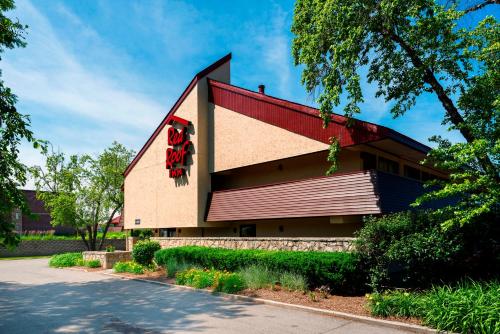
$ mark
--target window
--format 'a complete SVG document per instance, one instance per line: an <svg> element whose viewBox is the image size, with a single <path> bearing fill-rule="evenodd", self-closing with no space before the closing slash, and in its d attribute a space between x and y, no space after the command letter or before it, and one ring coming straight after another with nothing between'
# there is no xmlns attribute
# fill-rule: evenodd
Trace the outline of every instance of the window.
<svg viewBox="0 0 500 334"><path fill-rule="evenodd" d="M427 172L422 172L422 181L428 181L438 179L438 177L437 176Z"/></svg>
<svg viewBox="0 0 500 334"><path fill-rule="evenodd" d="M140 219L135 219L135 225L140 225L141 221Z"/></svg>
<svg viewBox="0 0 500 334"><path fill-rule="evenodd" d="M240 237L256 237L256 226L255 224L251 224L249 225L241 225L240 228Z"/></svg>
<svg viewBox="0 0 500 334"><path fill-rule="evenodd" d="M160 229L159 233L161 237L175 237L176 235L176 228L167 228L165 229Z"/></svg>
<svg viewBox="0 0 500 334"><path fill-rule="evenodd" d="M363 164L363 170L367 170L376 169L376 155L364 152L361 152L360 156L362 160Z"/></svg>
<svg viewBox="0 0 500 334"><path fill-rule="evenodd" d="M399 174L399 163L395 161L381 157L379 157L378 162L378 169L382 171L395 174Z"/></svg>
<svg viewBox="0 0 500 334"><path fill-rule="evenodd" d="M405 165L404 168L404 176L408 177L413 179L420 180L420 170L416 168L415 168Z"/></svg>

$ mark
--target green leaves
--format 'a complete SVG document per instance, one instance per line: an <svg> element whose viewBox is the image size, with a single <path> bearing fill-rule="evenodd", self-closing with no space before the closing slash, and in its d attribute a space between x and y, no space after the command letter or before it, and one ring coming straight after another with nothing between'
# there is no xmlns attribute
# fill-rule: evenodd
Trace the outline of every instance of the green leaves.
<svg viewBox="0 0 500 334"><path fill-rule="evenodd" d="M465 139L465 143L452 144L439 138L433 138L439 145L428 157L427 162L450 173L449 181L434 182L435 190L418 200L417 204L433 199L450 197L458 199L457 204L441 209L437 214L454 213L444 223L445 228L457 224L463 225L481 215L493 212L499 214L500 154L500 128L498 124L500 100L500 28L494 17L486 17L473 28L465 28L459 25L466 15L485 6L463 11L458 10L455 2L450 7L433 0L412 1L400 0L357 1L343 0L297 0L295 7L294 19L291 30L294 34L292 52L296 65L303 65L302 82L309 93L319 91L317 101L326 127L335 108L342 107L342 112L349 118L360 112L359 104L363 101L362 81L377 84L376 95L391 103L391 113L395 118L402 115L415 106L417 97L425 93L436 94L445 111L443 123L450 130L458 130ZM335 172L338 147L333 143L328 156L333 166L327 173ZM367 69L366 79L361 75Z"/></svg>

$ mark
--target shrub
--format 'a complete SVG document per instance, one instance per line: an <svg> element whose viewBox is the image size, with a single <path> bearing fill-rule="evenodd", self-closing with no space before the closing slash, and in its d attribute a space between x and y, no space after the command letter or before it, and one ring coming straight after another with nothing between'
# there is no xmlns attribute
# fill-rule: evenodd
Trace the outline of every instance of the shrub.
<svg viewBox="0 0 500 334"><path fill-rule="evenodd" d="M105 249L106 251L107 252L113 252L115 251L115 247L112 245L108 245L108 247L107 245Z"/></svg>
<svg viewBox="0 0 500 334"><path fill-rule="evenodd" d="M118 273L129 272L127 273L139 274L143 274L144 272L144 267L141 265L132 261L128 261L130 262L118 262L113 266L113 270Z"/></svg>
<svg viewBox="0 0 500 334"><path fill-rule="evenodd" d="M149 239L152 235L153 237L153 230L151 229L137 229L131 231L131 236L133 237L137 237L140 239Z"/></svg>
<svg viewBox="0 0 500 334"><path fill-rule="evenodd" d="M64 254L60 254L52 256L49 262L49 266L54 267L68 267L80 265L83 260L82 254L80 253L62 253Z"/></svg>
<svg viewBox="0 0 500 334"><path fill-rule="evenodd" d="M247 287L251 289L257 289L266 288L274 285L279 279L278 274L272 272L266 267L259 266L255 265L250 266L239 271L241 276L245 282Z"/></svg>
<svg viewBox="0 0 500 334"><path fill-rule="evenodd" d="M196 266L187 264L186 263L177 261L175 258L168 258L165 264L165 268L167 273L168 278L174 278L177 272L186 270L190 268L196 268Z"/></svg>
<svg viewBox="0 0 500 334"><path fill-rule="evenodd" d="M306 280L302 275L288 272L285 272L279 275L279 282L281 283L282 287L288 290L293 291L306 291L307 289L307 284Z"/></svg>
<svg viewBox="0 0 500 334"><path fill-rule="evenodd" d="M101 264L99 260L95 259L96 260L89 260L84 262L86 263L84 263L86 267L92 268L96 268L101 267Z"/></svg>
<svg viewBox="0 0 500 334"><path fill-rule="evenodd" d="M359 232L355 244L362 266L369 275L371 288L378 290L393 287L411 288L413 287L424 288L440 282L454 282L466 276L480 278L498 274L499 263L500 257L496 256L500 242L498 224L493 223L475 222L462 227L453 227L445 231L441 227L441 221L424 211L398 213L376 218L368 218L364 226Z"/></svg>
<svg viewBox="0 0 500 334"><path fill-rule="evenodd" d="M140 241L135 244L133 248L132 254L132 258L138 263L144 266L148 266L152 263L154 256L155 252L161 249L160 243L154 241L144 240L145 241Z"/></svg>
<svg viewBox="0 0 500 334"><path fill-rule="evenodd" d="M376 293L369 296L369 304L372 314L378 316L387 316L416 317L422 319L424 324L440 330L465 333L500 333L500 283L496 281L485 283L480 283L468 280L453 286L447 285L433 288L429 291L420 293L413 293L397 291L382 294Z"/></svg>
<svg viewBox="0 0 500 334"><path fill-rule="evenodd" d="M247 250L237 250L192 246L187 246L160 250L155 253L155 259L158 264L165 266L169 258L174 258L178 261L195 264L205 268L213 268L219 270L225 270L233 272L254 265L267 268L274 273L288 272L302 275L306 279L308 286L313 287L323 285L329 285L333 291L343 293L356 293L363 289L365 285L364 279L365 275L359 270L357 254L342 252L305 252L283 251Z"/></svg>
<svg viewBox="0 0 500 334"><path fill-rule="evenodd" d="M213 287L214 291L217 292L234 293L244 289L245 285L243 278L239 274L205 269L195 269L193 268L176 273L176 284L190 286L201 289L209 287Z"/></svg>
<svg viewBox="0 0 500 334"><path fill-rule="evenodd" d="M219 270L215 278L215 282L214 291L222 292L227 293L235 293L244 289L245 289L245 282L243 278L240 274L236 273L220 272Z"/></svg>

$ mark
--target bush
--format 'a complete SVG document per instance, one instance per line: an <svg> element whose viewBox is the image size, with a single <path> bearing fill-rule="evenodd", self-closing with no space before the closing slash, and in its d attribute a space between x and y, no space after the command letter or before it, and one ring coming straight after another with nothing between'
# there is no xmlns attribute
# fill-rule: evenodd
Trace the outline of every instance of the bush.
<svg viewBox="0 0 500 334"><path fill-rule="evenodd" d="M216 276L215 281L214 291L228 293L235 293L244 289L245 289L245 282L241 275L237 273L218 272Z"/></svg>
<svg viewBox="0 0 500 334"><path fill-rule="evenodd" d="M276 285L274 284L279 281L279 275L271 271L266 267L253 265L243 269L239 271L241 276L245 282L247 287L251 289L261 289Z"/></svg>
<svg viewBox="0 0 500 334"><path fill-rule="evenodd" d="M125 272L135 274L143 274L144 272L144 267L141 265L132 261L128 261L130 262L118 262L113 266L113 270L117 273L121 273Z"/></svg>
<svg viewBox="0 0 500 334"><path fill-rule="evenodd" d="M396 291L382 294L376 293L369 296L371 311L373 315L386 317L391 315L403 317L416 317L422 319L424 324L440 330L465 333L500 333L500 284L497 280L489 283L480 283L472 281L464 281L455 286L446 286L434 287L429 292L415 293Z"/></svg>
<svg viewBox="0 0 500 334"><path fill-rule="evenodd" d="M445 231L440 226L441 221L426 212L422 211L397 213L377 218L368 218L363 228L359 231L355 245L363 268L369 274L371 287L375 290L398 287L405 288L419 287L424 288L440 282L451 282L456 281L466 276L480 278L485 278L497 275L500 264L498 254L500 242L499 233L499 224L479 222L471 223L463 227L453 227Z"/></svg>
<svg viewBox="0 0 500 334"><path fill-rule="evenodd" d="M96 268L101 267L101 264L99 260L95 259L96 260L91 260L85 261L84 265L87 267L92 268Z"/></svg>
<svg viewBox="0 0 500 334"><path fill-rule="evenodd" d="M137 237L140 239L149 239L152 235L153 237L153 230L151 229L136 229L131 231L131 236L133 237Z"/></svg>
<svg viewBox="0 0 500 334"><path fill-rule="evenodd" d="M176 284L190 286L201 289L211 287L213 287L213 291L217 292L234 293L244 289L245 287L244 280L239 274L205 269L190 269L176 273Z"/></svg>
<svg viewBox="0 0 500 334"><path fill-rule="evenodd" d="M114 252L116 248L112 245L108 245L108 247L107 245L105 249L106 251L107 252Z"/></svg>
<svg viewBox="0 0 500 334"><path fill-rule="evenodd" d="M307 283L304 277L301 275L293 273L286 272L279 275L279 282L281 283L282 287L288 290L293 291L306 291L307 289Z"/></svg>
<svg viewBox="0 0 500 334"><path fill-rule="evenodd" d="M49 266L54 267L68 267L80 265L83 261L83 257L81 253L75 253L65 253L52 256L49 262Z"/></svg>
<svg viewBox="0 0 500 334"><path fill-rule="evenodd" d="M133 260L140 264L144 266L148 266L152 263L154 256L155 252L161 249L160 243L154 241L144 240L145 241L140 241L135 244L133 248L132 255Z"/></svg>
<svg viewBox="0 0 500 334"><path fill-rule="evenodd" d="M310 287L329 285L334 292L343 293L356 293L364 289L365 283L364 279L365 275L359 270L357 254L342 252L306 252L284 251L244 250L237 250L192 246L187 246L160 250L155 253L155 259L158 264L165 266L169 258L173 258L181 262L192 263L201 267L234 272L253 265L267 268L271 271L278 273L287 272L303 275Z"/></svg>
<svg viewBox="0 0 500 334"><path fill-rule="evenodd" d="M186 263L177 261L175 258L168 258L166 262L165 267L167 274L168 277L171 278L175 277L175 276L177 272L186 270L190 268L196 268L196 266L187 264Z"/></svg>

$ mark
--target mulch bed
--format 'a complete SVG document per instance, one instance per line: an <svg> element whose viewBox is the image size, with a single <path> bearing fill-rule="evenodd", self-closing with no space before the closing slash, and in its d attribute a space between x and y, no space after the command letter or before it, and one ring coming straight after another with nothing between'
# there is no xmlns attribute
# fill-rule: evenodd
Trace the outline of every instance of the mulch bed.
<svg viewBox="0 0 500 334"><path fill-rule="evenodd" d="M366 300L365 296L350 296L328 295L327 299L317 292L305 293L297 291L289 291L278 288L274 290L268 289L246 289L237 293L240 295L298 305L311 307L335 311L353 314L363 316L372 317L369 311L366 307ZM175 285L175 279L167 277L164 269L158 269L157 271L149 272L139 275L128 273L117 273L115 274L130 278L137 278L171 284ZM390 316L392 317L382 318L386 320L397 321L412 324L421 325L421 320L414 318L403 318ZM313 301L312 293L315 296Z"/></svg>

